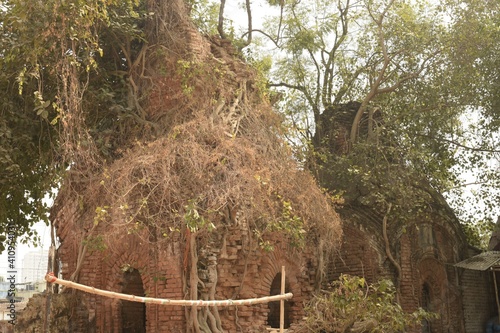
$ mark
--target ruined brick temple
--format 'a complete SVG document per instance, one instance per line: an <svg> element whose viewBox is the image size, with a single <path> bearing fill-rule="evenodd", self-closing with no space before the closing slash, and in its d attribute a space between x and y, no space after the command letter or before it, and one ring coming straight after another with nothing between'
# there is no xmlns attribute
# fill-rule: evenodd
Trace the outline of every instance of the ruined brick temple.
<svg viewBox="0 0 500 333"><path fill-rule="evenodd" d="M151 127L133 133L119 132L122 145L104 158L92 159L94 155L74 156L52 210L51 217L58 243L55 272L62 278L100 289L154 298L204 300L257 298L280 293L281 266L286 268L286 291L295 295L285 306L285 327L291 328L304 317L304 306L315 289L345 273L366 277L369 283L383 277L396 281L402 307L409 312L421 307L440 314L438 319L425 323L419 333L481 333L484 323L493 311L490 275L456 268L454 264L477 253L468 244L457 220L438 193L425 215L402 225L392 223L383 233L384 213L375 206L354 200L346 193L346 204L338 209L319 187L311 174L299 168L280 136L280 121L259 89L259 77L239 57L226 40L203 38L189 21L183 0L156 2L155 19L165 20L151 35L140 53L148 62L129 72L138 95L131 96L141 107L142 122ZM59 294L52 294L52 332L264 332L279 325L279 308L275 303L222 308L177 307L137 303L66 290ZM323 113L323 126L318 128L314 144L337 153L345 153L345 128L334 126L328 110ZM352 101L334 122L350 124L359 105ZM322 186L334 190L336 182L320 169L315 173ZM388 258L387 237L394 262ZM40 315L26 325L42 321ZM370 120L379 115L370 113Z"/></svg>
<svg viewBox="0 0 500 333"><path fill-rule="evenodd" d="M328 272L329 280L335 279L342 273L365 277L372 282L382 278L388 278L395 282L399 290L400 303L404 310L411 312L420 307L439 314L439 318L423 324L416 332L429 333L465 332L470 333L479 333L484 331L486 321L495 313L493 284L489 273L458 268L453 265L480 252L468 245L460 223L441 195L429 187L427 190L432 196L422 214L418 214L415 208L415 218L400 224L391 220L386 227L386 235L384 235L384 212L368 198L369 193L360 185L351 185L344 194L346 201L345 205L338 210L343 222L343 240L340 252ZM345 153L349 134L354 117L361 103L351 102L325 111L321 116L321 126L315 137L315 143L317 148L326 150L334 156ZM379 110L371 110L361 120L358 136L362 139L369 139L377 125L383 121ZM318 178L325 187L335 189L339 181L320 168L317 172ZM395 266L388 257L389 251L399 267Z"/></svg>
<svg viewBox="0 0 500 333"><path fill-rule="evenodd" d="M294 294L293 300L287 303L285 327L303 317L303 302L309 298L314 288L317 261L312 250L298 251L279 239L273 240L274 250L270 252L252 245L251 237L244 228L236 225L229 227L221 242L224 246L199 255L199 274L203 286L202 295L212 288L216 291L216 299L245 299L280 294L281 266L286 266L286 291ZM165 245L153 247L138 234L129 235L124 228L123 232L114 232L106 250L89 252L83 261L78 280L82 284L121 293L167 299L186 299L183 276L187 275L183 252L186 243L177 238ZM98 332L186 332L186 315L185 308L123 301L84 293L83 300L88 312L89 326ZM264 332L266 327L279 327L279 306L271 303L258 305L233 307L218 310L222 326L225 332ZM79 221L80 210L77 202L65 204L55 220L62 243L59 253L62 263L63 278L67 278L76 268L79 241L71 231L78 227L69 221Z"/></svg>
<svg viewBox="0 0 500 333"><path fill-rule="evenodd" d="M148 45L143 46L144 58L149 60L141 73L130 71L136 87L142 87L145 95L140 98L147 128L143 131L118 133L123 144L105 158L75 150L71 156L74 161L67 173L52 209L51 218L58 241L56 274L65 279L100 289L135 295L169 299L212 300L257 298L280 293L281 266L286 268L286 291L294 294L293 299L286 303L285 326L290 327L304 316L304 305L325 274L323 259L338 249L341 237L340 220L331 203L310 174L299 168L280 136L280 121L261 92L256 72L239 59L233 47L225 40L203 38L191 23L183 1L156 2L155 19L163 20L159 26L166 31L152 31ZM262 332L279 324L279 307L274 303L223 308L179 307L137 303L66 290L58 295L74 295L76 300L70 310L72 320L60 322L60 332ZM54 305L51 311L53 332L57 331L58 308Z"/></svg>

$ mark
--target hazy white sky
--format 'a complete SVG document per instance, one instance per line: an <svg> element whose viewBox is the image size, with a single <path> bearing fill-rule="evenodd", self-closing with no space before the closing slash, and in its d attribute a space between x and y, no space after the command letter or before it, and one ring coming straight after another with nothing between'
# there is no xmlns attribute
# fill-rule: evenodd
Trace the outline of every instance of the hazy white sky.
<svg viewBox="0 0 500 333"><path fill-rule="evenodd" d="M35 247L31 244L18 244L16 249L17 261L15 264L17 272L18 279L16 282L21 283L20 279L22 275L22 271L21 268L23 263L23 259L26 254L32 251L48 250L50 246L51 239L50 238L50 228L46 226L43 222L38 222L34 227L38 232L40 236L41 240L41 247ZM8 255L6 250L0 256L0 276L7 277L7 271L9 271Z"/></svg>

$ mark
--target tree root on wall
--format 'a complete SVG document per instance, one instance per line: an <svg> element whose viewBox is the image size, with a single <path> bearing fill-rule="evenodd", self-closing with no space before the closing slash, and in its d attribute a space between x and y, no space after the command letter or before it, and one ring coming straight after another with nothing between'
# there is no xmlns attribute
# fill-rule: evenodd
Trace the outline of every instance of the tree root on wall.
<svg viewBox="0 0 500 333"><path fill-rule="evenodd" d="M189 295L191 300L215 300L215 295L218 276L217 273L217 265L216 261L210 263L207 268L208 277L207 278L208 281L202 281L199 276L198 267L197 234L196 232L187 232L186 239L188 243L186 247L189 251L189 280L185 274L185 295ZM199 308L196 305L189 308L187 306L185 313L187 321L187 333L223 333L220 316L219 317L218 307L205 307Z"/></svg>
<svg viewBox="0 0 500 333"><path fill-rule="evenodd" d="M400 265L396 260L392 254L390 248L390 244L389 239L387 233L387 219L392 207L392 206L391 202L388 207L387 211L383 219L383 234L386 254L391 263L393 264L397 271L396 280L396 300L399 304L400 292L400 287L402 274L402 270Z"/></svg>

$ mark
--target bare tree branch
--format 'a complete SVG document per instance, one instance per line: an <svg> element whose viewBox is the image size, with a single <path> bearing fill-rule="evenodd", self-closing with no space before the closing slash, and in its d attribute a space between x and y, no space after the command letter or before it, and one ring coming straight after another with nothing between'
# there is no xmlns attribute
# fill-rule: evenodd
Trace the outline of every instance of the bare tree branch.
<svg viewBox="0 0 500 333"><path fill-rule="evenodd" d="M494 153L500 153L500 150L496 149L483 148L477 147L470 147L452 140L447 139L443 138L438 138L434 136L430 135L419 135L420 137L424 137L428 138L442 142L445 142L455 146L458 147L471 151L477 152Z"/></svg>
<svg viewBox="0 0 500 333"><path fill-rule="evenodd" d="M248 28L246 33L242 35L242 39L245 36L247 36L247 40L245 42L240 48L241 49L249 45L252 41L252 31L253 33L252 24L252 18L251 5L250 0L246 0L245 7L246 7L248 22Z"/></svg>
<svg viewBox="0 0 500 333"><path fill-rule="evenodd" d="M385 38L383 30L383 21L387 12L394 2L394 0L391 0L386 7L383 12L379 16L377 20L374 15L369 6L368 5L368 10L370 15L375 22L377 26L378 32L379 46L381 47L383 56L383 62L382 67L379 71L376 79L372 85L370 91L363 101L355 116L351 129L350 138L350 147L355 143L359 126L359 123L369 103L377 94L380 86L384 78L385 73L392 59L388 52Z"/></svg>
<svg viewBox="0 0 500 333"><path fill-rule="evenodd" d="M465 183L458 186L451 187L441 191L443 194L449 192L453 190L462 188L475 185L482 185L491 184L491 182L489 181L478 181L480 182L475 182Z"/></svg>
<svg viewBox="0 0 500 333"><path fill-rule="evenodd" d="M315 103L308 91L306 87L298 85L289 84L284 82L279 82L281 83L270 83L269 82L268 87L283 87L291 89L297 90L303 93L303 94L313 109L313 112L315 117L319 116L320 111L319 109L319 105Z"/></svg>
<svg viewBox="0 0 500 333"><path fill-rule="evenodd" d="M396 296L397 301L399 304L400 285L400 282L402 274L402 270L400 264L396 261L391 252L390 248L390 244L387 232L387 224L388 216L390 212L392 207L392 203L389 203L387 211L383 219L383 235L385 246L385 251L388 258L391 263L393 264L397 271L397 276L396 287L397 291Z"/></svg>
<svg viewBox="0 0 500 333"><path fill-rule="evenodd" d="M264 31L260 29L253 29L245 32L241 37L242 39L253 32L257 32L263 35L273 42L274 45L279 48L281 47L278 43L278 39L275 39L270 35Z"/></svg>

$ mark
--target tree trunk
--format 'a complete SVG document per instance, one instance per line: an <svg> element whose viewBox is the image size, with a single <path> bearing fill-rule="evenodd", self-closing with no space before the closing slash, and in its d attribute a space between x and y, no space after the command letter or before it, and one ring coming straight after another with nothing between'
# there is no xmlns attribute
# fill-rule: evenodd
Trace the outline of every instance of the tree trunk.
<svg viewBox="0 0 500 333"><path fill-rule="evenodd" d="M400 264L396 261L391 252L389 239L387 233L387 224L388 216L390 212L392 207L392 203L389 203L389 205L386 213L383 219L383 234L385 246L385 251L387 256L390 261L394 266L395 267L397 272L396 279L396 300L399 304L400 292L400 285L402 272Z"/></svg>

